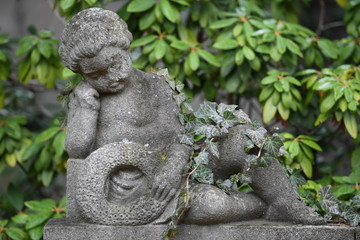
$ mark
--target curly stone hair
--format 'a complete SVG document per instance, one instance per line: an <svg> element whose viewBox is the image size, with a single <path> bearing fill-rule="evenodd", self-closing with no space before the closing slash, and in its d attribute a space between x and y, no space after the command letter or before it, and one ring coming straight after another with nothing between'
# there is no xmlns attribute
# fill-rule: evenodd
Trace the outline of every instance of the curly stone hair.
<svg viewBox="0 0 360 240"><path fill-rule="evenodd" d="M61 44L59 48L59 53L66 66L73 71L79 73L81 70L79 65L81 60L82 59L96 56L103 47L108 46L116 46L128 51L132 38L132 34L128 31L127 24L115 13L111 11L98 8L90 8L80 12L70 20L63 31L61 39Z"/></svg>

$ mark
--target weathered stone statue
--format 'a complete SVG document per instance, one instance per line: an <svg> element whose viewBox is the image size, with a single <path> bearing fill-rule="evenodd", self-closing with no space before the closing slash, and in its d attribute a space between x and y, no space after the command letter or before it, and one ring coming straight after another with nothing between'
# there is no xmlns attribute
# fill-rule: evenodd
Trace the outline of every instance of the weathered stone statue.
<svg viewBox="0 0 360 240"><path fill-rule="evenodd" d="M125 23L113 12L97 8L91 8L78 13L67 25L63 33L59 52L66 66L73 71L81 74L84 78L70 96L66 145L70 158L68 162L67 203L67 223L92 223L100 225L118 226L156 224L165 223L174 213L178 194L180 190L184 168L189 158L190 148L178 142L178 135L184 130L178 119L180 110L172 97L173 92L163 77L132 68L129 47L132 37ZM299 201L281 165L275 159L268 168L255 168L251 170L253 193L247 194L233 191L229 195L212 185L202 184L191 185L191 207L184 219L184 223L206 225L257 219L316 225L323 223L323 219ZM245 130L251 126L247 124L234 126L226 136L222 137L219 145L220 159L212 159L210 165L217 179L227 179L230 175L243 171L245 166ZM100 228L109 239L118 239L105 231L117 231L115 227L110 230Z"/></svg>
<svg viewBox="0 0 360 240"><path fill-rule="evenodd" d="M108 225L136 225L166 221L174 212L174 204L170 204L180 187L184 167L189 158L189 148L178 142L177 138L183 129L178 119L179 109L172 97L172 91L165 80L157 75L143 72L131 67L129 48L132 37L125 23L113 12L96 8L83 10L70 21L63 32L61 45L59 51L65 65L73 71L83 75L84 79L70 96L66 148L71 158L78 162L76 176L70 184L74 185L69 204L75 204L74 215L82 221ZM280 164L274 160L269 168L255 168L252 173L254 194L248 194L235 192L228 194L213 186L200 184L192 188L192 206L184 222L198 224L211 224L252 219L264 217L269 220L282 220L307 224L319 224L323 221L298 200ZM245 138L244 132L248 125L240 125L231 129L229 134L220 142L220 159L212 161L211 166L217 178L224 178L243 170L245 154L244 150ZM72 216L72 206L69 215Z"/></svg>

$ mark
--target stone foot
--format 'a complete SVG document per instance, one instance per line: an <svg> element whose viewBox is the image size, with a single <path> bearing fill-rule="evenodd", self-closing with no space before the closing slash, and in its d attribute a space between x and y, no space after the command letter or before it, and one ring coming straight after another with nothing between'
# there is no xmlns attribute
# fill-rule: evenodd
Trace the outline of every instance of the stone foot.
<svg viewBox="0 0 360 240"><path fill-rule="evenodd" d="M298 224L311 225L322 225L326 223L324 219L311 208L307 206L303 203L296 199L296 200L281 201L274 203L270 204L266 213L265 218L270 221L287 221Z"/></svg>

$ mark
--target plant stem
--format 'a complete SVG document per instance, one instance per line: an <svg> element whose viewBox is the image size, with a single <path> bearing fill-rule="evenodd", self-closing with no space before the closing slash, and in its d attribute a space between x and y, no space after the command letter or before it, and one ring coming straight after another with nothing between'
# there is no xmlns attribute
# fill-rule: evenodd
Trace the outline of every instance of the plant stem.
<svg viewBox="0 0 360 240"><path fill-rule="evenodd" d="M323 0L321 0L319 1L320 5L320 9L319 20L316 32L317 35L319 36L323 30L324 26L325 10L325 1Z"/></svg>

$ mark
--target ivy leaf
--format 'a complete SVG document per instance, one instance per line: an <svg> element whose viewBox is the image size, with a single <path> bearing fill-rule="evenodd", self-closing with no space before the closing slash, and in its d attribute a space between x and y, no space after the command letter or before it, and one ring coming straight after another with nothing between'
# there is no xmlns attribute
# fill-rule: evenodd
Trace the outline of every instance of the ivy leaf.
<svg viewBox="0 0 360 240"><path fill-rule="evenodd" d="M208 102L206 101L202 104L200 104L199 110L193 114L198 118L201 118L205 120L209 120L210 119L215 121L218 122L222 120L221 116L218 114L216 108L217 104L213 102Z"/></svg>
<svg viewBox="0 0 360 240"><path fill-rule="evenodd" d="M303 185L307 184L306 179L302 176L301 171L302 170L296 169L290 174L289 179L290 183L294 186L297 187L299 185Z"/></svg>
<svg viewBox="0 0 360 240"><path fill-rule="evenodd" d="M246 135L250 138L257 147L261 148L263 145L265 141L265 136L264 136L267 132L265 128L261 127L255 130L250 129L246 129L245 134Z"/></svg>
<svg viewBox="0 0 360 240"><path fill-rule="evenodd" d="M240 109L241 110L239 110L235 112L235 116L237 117L240 122L248 123L252 123L251 119L249 117L244 111Z"/></svg>
<svg viewBox="0 0 360 240"><path fill-rule="evenodd" d="M267 152L269 154L274 157L278 157L279 155L279 151L283 144L280 138L278 137L270 137L265 139L264 147L263 147Z"/></svg>
<svg viewBox="0 0 360 240"><path fill-rule="evenodd" d="M206 165L209 163L209 153L207 152L200 152L198 156L194 158L194 160L197 164L201 164Z"/></svg>
<svg viewBox="0 0 360 240"><path fill-rule="evenodd" d="M257 165L258 161L257 163L258 156L253 154L249 154L251 155L247 155L247 158L246 156L245 160L249 165Z"/></svg>
<svg viewBox="0 0 360 240"><path fill-rule="evenodd" d="M213 184L214 182L214 176L212 170L208 168L203 165L199 165L199 166L192 175L191 177L201 183L209 184Z"/></svg>
<svg viewBox="0 0 360 240"><path fill-rule="evenodd" d="M220 103L217 108L217 110L221 117L222 116L223 116L225 111L232 112L234 112L237 107L237 105L229 105L222 103Z"/></svg>
<svg viewBox="0 0 360 240"><path fill-rule="evenodd" d="M221 123L221 126L225 128L228 128L232 127L238 122L236 117L233 113L229 111L225 111L224 114L224 119Z"/></svg>
<svg viewBox="0 0 360 240"><path fill-rule="evenodd" d="M327 185L325 186L321 186L319 192L319 194L322 198L323 199L319 201L321 207L328 212L329 212L330 208L333 208L338 205L339 201L332 193L332 189L331 185Z"/></svg>
<svg viewBox="0 0 360 240"><path fill-rule="evenodd" d="M180 143L186 144L192 146L194 142L193 136L191 135L185 134L181 134L178 136L179 138Z"/></svg>
<svg viewBox="0 0 360 240"><path fill-rule="evenodd" d="M180 107L182 103L186 100L186 97L184 93L180 93L173 96L173 97L178 106Z"/></svg>
<svg viewBox="0 0 360 240"><path fill-rule="evenodd" d="M248 139L244 148L244 151L248 153L251 152L249 151L255 147L255 146L253 142L253 140L252 142L249 138L249 141Z"/></svg>
<svg viewBox="0 0 360 240"><path fill-rule="evenodd" d="M220 153L219 152L217 143L211 142L213 141L208 141L207 143L206 141L207 147L207 148L211 154L217 158L221 157L220 156Z"/></svg>
<svg viewBox="0 0 360 240"><path fill-rule="evenodd" d="M264 155L257 159L257 166L265 168L270 166L271 165L271 161L274 159L272 157L268 155Z"/></svg>

